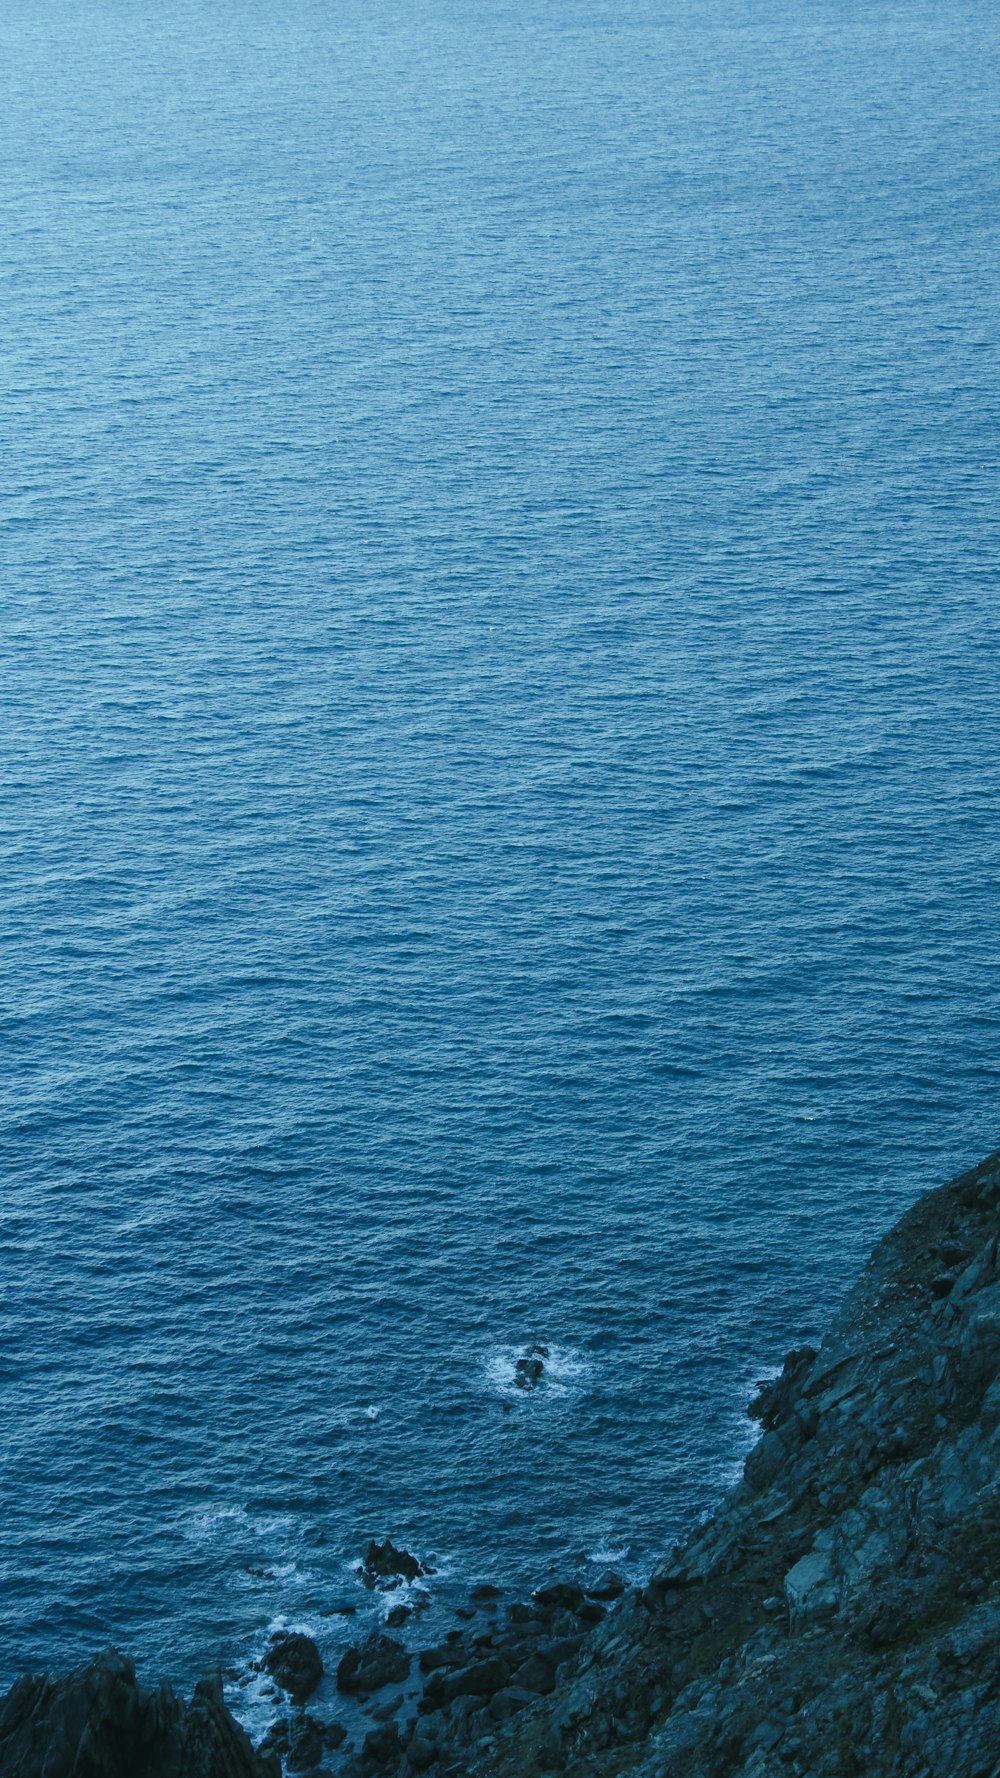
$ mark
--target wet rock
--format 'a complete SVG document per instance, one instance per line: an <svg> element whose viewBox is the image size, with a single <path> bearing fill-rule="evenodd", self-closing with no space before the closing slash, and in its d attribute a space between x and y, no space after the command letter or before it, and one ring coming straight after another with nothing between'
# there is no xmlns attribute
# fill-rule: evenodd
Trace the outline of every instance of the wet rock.
<svg viewBox="0 0 1000 1778"><path fill-rule="evenodd" d="M286 1766L289 1773L307 1772L320 1764L326 1744L323 1727L316 1719L307 1714L293 1720L289 1725L286 1756Z"/></svg>
<svg viewBox="0 0 1000 1778"><path fill-rule="evenodd" d="M410 1658L404 1646L395 1639L376 1631L371 1633L363 1644L349 1649L338 1664L336 1675L337 1690L347 1694L369 1694L388 1684L397 1684L406 1678L409 1671Z"/></svg>
<svg viewBox="0 0 1000 1778"><path fill-rule="evenodd" d="M624 1578L615 1570L609 1568L602 1571L586 1589L588 1598L609 1603L619 1598L624 1593L626 1584Z"/></svg>
<svg viewBox="0 0 1000 1778"><path fill-rule="evenodd" d="M492 1583L482 1583L471 1588L470 1597L476 1604L484 1604L499 1600L502 1596L502 1589Z"/></svg>
<svg viewBox="0 0 1000 1778"><path fill-rule="evenodd" d="M0 1770L5 1778L281 1778L277 1755L256 1751L225 1707L218 1674L199 1682L190 1706L178 1700L168 1684L151 1691L137 1683L134 1662L111 1649L65 1676L55 1674L21 1677L0 1704Z"/></svg>
<svg viewBox="0 0 1000 1778"><path fill-rule="evenodd" d="M294 1703L303 1704L316 1688L323 1676L324 1669L321 1655L315 1641L309 1636L299 1632L286 1632L275 1636L264 1658L263 1665L279 1687L288 1693Z"/></svg>
<svg viewBox="0 0 1000 1778"><path fill-rule="evenodd" d="M586 1626L591 1627L602 1621L606 1615L606 1608L599 1603L588 1598L580 1607L575 1615L578 1622Z"/></svg>
<svg viewBox="0 0 1000 1778"><path fill-rule="evenodd" d="M816 1350L808 1345L793 1350L786 1355L780 1375L776 1378L763 1380L757 1384L757 1393L747 1409L749 1417L759 1420L765 1433L774 1430L787 1420L817 1355Z"/></svg>
<svg viewBox="0 0 1000 1778"><path fill-rule="evenodd" d="M542 1345L534 1345L516 1360L514 1382L519 1388L528 1389L536 1387L544 1375L545 1362L550 1356L549 1347Z"/></svg>
<svg viewBox="0 0 1000 1778"><path fill-rule="evenodd" d="M385 1620L388 1628L400 1628L413 1614L411 1608L404 1604L397 1604L390 1609Z"/></svg>
<svg viewBox="0 0 1000 1778"><path fill-rule="evenodd" d="M506 1618L508 1624L527 1627L534 1626L540 1627L545 1620L546 1614L535 1605L520 1601L514 1601L507 1607Z"/></svg>
<svg viewBox="0 0 1000 1778"><path fill-rule="evenodd" d="M277 1753L282 1759L288 1750L291 1724L287 1717L281 1717L271 1724L259 1745L258 1751L262 1753Z"/></svg>
<svg viewBox="0 0 1000 1778"><path fill-rule="evenodd" d="M414 1555L393 1545L387 1538L384 1542L370 1541L362 1557L362 1578L366 1586L372 1589L380 1584L400 1580L411 1582L429 1572Z"/></svg>

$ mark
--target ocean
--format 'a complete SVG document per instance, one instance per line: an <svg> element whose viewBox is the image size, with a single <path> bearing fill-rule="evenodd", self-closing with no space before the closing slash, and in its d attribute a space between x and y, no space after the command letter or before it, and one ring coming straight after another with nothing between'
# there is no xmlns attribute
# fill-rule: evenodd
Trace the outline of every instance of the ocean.
<svg viewBox="0 0 1000 1778"><path fill-rule="evenodd" d="M4 501L0 619L0 988L2 995L0 1676L75 1663L112 1642L183 1686L220 1661L246 1721L262 1707L250 1666L277 1625L310 1629L330 1661L386 1603L361 1587L355 1564L368 1537L389 1535L428 1562L432 1618L486 1580L515 1591L612 1562L637 1581L740 1472L753 1381L822 1329L873 1241L915 1196L996 1147L998 1136L998 233L1000 14L983 0L364 0L9 1L0 20ZM550 1350L538 1388L516 1387L516 1359L537 1341Z"/></svg>

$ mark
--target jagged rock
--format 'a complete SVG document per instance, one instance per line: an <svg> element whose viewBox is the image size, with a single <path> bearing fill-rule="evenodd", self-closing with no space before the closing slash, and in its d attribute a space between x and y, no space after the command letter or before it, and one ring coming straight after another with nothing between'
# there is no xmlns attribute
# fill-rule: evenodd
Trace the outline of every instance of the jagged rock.
<svg viewBox="0 0 1000 1778"><path fill-rule="evenodd" d="M455 1640L421 1650L419 1656L419 1665L422 1672L429 1673L439 1668L461 1665L465 1657L465 1647Z"/></svg>
<svg viewBox="0 0 1000 1778"><path fill-rule="evenodd" d="M279 1687L288 1693L294 1703L303 1704L314 1691L323 1677L324 1668L321 1655L314 1640L302 1632L282 1632L275 1636L264 1658L263 1665Z"/></svg>
<svg viewBox="0 0 1000 1778"><path fill-rule="evenodd" d="M388 1684L396 1684L405 1679L409 1671L410 1658L404 1646L394 1639L379 1632L372 1632L360 1647L353 1647L346 1652L337 1667L336 1682L339 1691L350 1694L369 1694Z"/></svg>
<svg viewBox="0 0 1000 1778"><path fill-rule="evenodd" d="M199 1682L190 1706L179 1701L166 1683L153 1692L137 1683L134 1662L111 1649L67 1675L24 1676L14 1684L0 1708L0 1772L4 1778L280 1778L280 1764L274 1755L255 1753L247 1736L226 1710L218 1674Z"/></svg>
<svg viewBox="0 0 1000 1778"><path fill-rule="evenodd" d="M289 1773L307 1772L319 1765L327 1742L322 1724L309 1715L302 1715L289 1725L288 1745L286 1759L286 1768Z"/></svg>
<svg viewBox="0 0 1000 1778"><path fill-rule="evenodd" d="M438 1760L440 1750L436 1736L426 1724L419 1722L406 1746L406 1757L411 1768L418 1772L425 1771Z"/></svg>
<svg viewBox="0 0 1000 1778"><path fill-rule="evenodd" d="M817 1355L816 1350L808 1345L791 1351L786 1355L780 1375L776 1378L759 1382L757 1386L758 1392L747 1409L749 1417L759 1420L765 1433L774 1430L787 1419L801 1391L802 1385Z"/></svg>
<svg viewBox="0 0 1000 1778"><path fill-rule="evenodd" d="M381 1544L374 1540L370 1541L363 1555L361 1572L365 1585L371 1589L383 1582L402 1580L411 1582L430 1572L417 1558L407 1551L399 1549L388 1538Z"/></svg>

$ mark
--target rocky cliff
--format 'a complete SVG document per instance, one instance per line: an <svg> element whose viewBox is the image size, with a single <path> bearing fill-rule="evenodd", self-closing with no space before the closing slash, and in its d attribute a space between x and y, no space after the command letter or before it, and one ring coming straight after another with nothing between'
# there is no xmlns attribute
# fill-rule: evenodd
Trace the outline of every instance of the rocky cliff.
<svg viewBox="0 0 1000 1778"><path fill-rule="evenodd" d="M336 1682L364 1723L352 1736L305 1714L303 1686L258 1756L221 1722L221 1700L209 1688L187 1707L148 1693L143 1708L162 1740L135 1741L131 1764L102 1764L88 1754L94 1726L80 1700L81 1681L21 1680L0 1711L0 1771L5 1777L260 1778L266 1766L360 1778L538 1778L547 1773L618 1778L1000 1778L1000 1154L921 1200L879 1245L818 1351L795 1350L752 1405L763 1431L737 1486L714 1517L658 1565L646 1587L608 1604L618 1585L611 1575L588 1598L572 1579L543 1589L528 1603L483 1600L480 1613L435 1647L413 1652L381 1632L343 1660ZM76 1764L67 1758L65 1687L75 1683ZM201 1708L215 1727L206 1744L186 1717ZM60 1757L43 1762L47 1735Z"/></svg>
<svg viewBox="0 0 1000 1778"><path fill-rule="evenodd" d="M950 1184L925 1196L880 1243L818 1351L791 1352L779 1379L763 1388L754 1407L764 1429L738 1485L713 1519L659 1565L642 1595L629 1597L591 1636L550 1697L474 1750L473 1769L523 1778L546 1771L666 1778L998 1778L1000 1762L1000 1153Z"/></svg>

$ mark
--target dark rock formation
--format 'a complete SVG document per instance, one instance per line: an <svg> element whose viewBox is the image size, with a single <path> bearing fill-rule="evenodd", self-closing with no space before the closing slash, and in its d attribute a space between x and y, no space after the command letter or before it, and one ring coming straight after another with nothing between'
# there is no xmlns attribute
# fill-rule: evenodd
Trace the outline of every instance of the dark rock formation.
<svg viewBox="0 0 1000 1778"><path fill-rule="evenodd" d="M263 1661L264 1668L274 1679L277 1685L288 1693L294 1703L303 1704L315 1690L323 1676L324 1669L321 1655L315 1641L309 1636L299 1632L288 1632L275 1635Z"/></svg>
<svg viewBox="0 0 1000 1778"><path fill-rule="evenodd" d="M387 1538L382 1544L371 1539L363 1555L361 1572L365 1585L372 1588L382 1583L400 1580L411 1582L430 1572L417 1558L407 1551L399 1549Z"/></svg>
<svg viewBox="0 0 1000 1778"><path fill-rule="evenodd" d="M360 1647L353 1647L346 1652L337 1667L336 1680L338 1690L347 1694L369 1695L386 1685L398 1683L407 1677L411 1658L402 1644L393 1638L374 1631Z"/></svg>
<svg viewBox="0 0 1000 1778"><path fill-rule="evenodd" d="M542 1345L534 1345L517 1359L515 1366L514 1382L519 1388L528 1389L535 1387L543 1378L546 1362L550 1356L549 1347Z"/></svg>
<svg viewBox="0 0 1000 1778"><path fill-rule="evenodd" d="M255 1753L247 1736L227 1712L217 1674L200 1682L190 1705L180 1702L166 1683L153 1692L137 1683L134 1663L111 1649L68 1675L22 1676L0 1706L0 1773L5 1778L281 1778L278 1759Z"/></svg>

